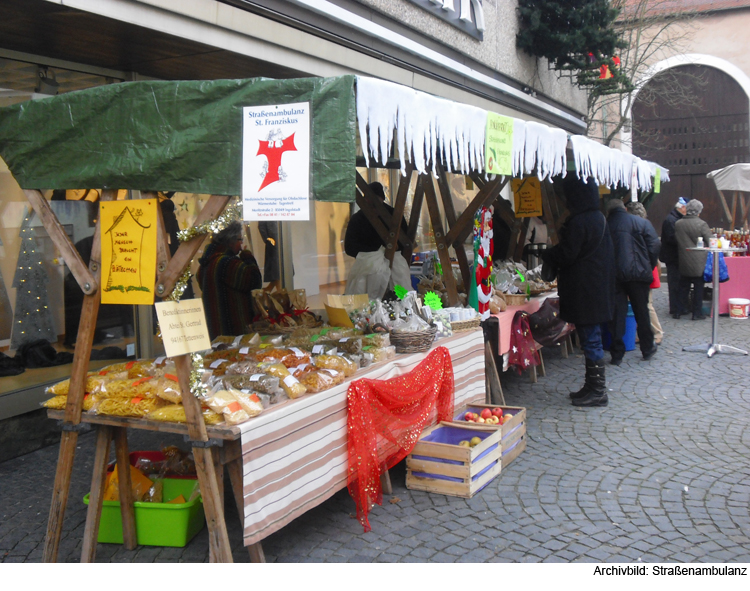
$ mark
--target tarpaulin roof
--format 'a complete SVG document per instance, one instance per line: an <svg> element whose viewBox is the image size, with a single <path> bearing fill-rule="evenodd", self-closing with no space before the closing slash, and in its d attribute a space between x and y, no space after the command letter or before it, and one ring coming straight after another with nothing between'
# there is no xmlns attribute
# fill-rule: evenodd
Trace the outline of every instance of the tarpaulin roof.
<svg viewBox="0 0 750 591"><path fill-rule="evenodd" d="M738 163L708 173L707 177L713 180L718 190L750 191L750 164L744 163Z"/></svg>
<svg viewBox="0 0 750 591"><path fill-rule="evenodd" d="M242 107L282 104L309 101L312 115L311 144L312 194L316 200L349 202L355 199L356 143L355 75L330 78L307 78L288 80L255 79L199 81L146 81L119 83L0 108L0 154L23 189L60 189L101 188L174 191L238 196L242 191Z"/></svg>

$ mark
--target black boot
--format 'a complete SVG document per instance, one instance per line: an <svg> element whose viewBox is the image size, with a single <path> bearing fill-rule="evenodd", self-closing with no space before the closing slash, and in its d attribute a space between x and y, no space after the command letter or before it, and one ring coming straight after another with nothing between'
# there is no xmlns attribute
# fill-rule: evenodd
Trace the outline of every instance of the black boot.
<svg viewBox="0 0 750 591"><path fill-rule="evenodd" d="M586 384L583 389L587 390L582 397L573 398L572 403L575 406L589 407L590 406L606 406L608 402L605 373L605 364L603 360L596 362L590 362L587 360Z"/></svg>
<svg viewBox="0 0 750 591"><path fill-rule="evenodd" d="M594 372L596 371L597 363L586 358L585 363L586 370L584 386L579 391L570 393L569 396L572 399L577 399L582 398L589 394L591 390L591 382Z"/></svg>

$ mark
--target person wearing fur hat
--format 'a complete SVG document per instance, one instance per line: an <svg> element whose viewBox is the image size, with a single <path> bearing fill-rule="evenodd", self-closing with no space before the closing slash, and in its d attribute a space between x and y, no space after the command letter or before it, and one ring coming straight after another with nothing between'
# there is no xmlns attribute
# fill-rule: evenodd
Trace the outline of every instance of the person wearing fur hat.
<svg viewBox="0 0 750 591"><path fill-rule="evenodd" d="M669 313L674 317L678 317L682 314L687 313L682 307L680 296L680 279L679 262L677 241L675 235L675 225L678 220L682 219L685 214L687 201L681 196L678 201L662 223L661 236L662 246L659 259L666 265L669 297Z"/></svg>
<svg viewBox="0 0 750 591"><path fill-rule="evenodd" d="M688 311L688 297L692 285L693 291L693 299L692 320L704 320L705 316L702 311L702 306L704 285L703 274L705 268L707 253L703 251L692 251L686 249L696 247L698 237L703 237L704 245L708 245L711 237L711 232L707 223L699 217L703 209L703 203L695 199L687 203L685 217L675 223L675 235L678 246L680 281L680 294L682 310ZM679 314L674 317L679 318Z"/></svg>

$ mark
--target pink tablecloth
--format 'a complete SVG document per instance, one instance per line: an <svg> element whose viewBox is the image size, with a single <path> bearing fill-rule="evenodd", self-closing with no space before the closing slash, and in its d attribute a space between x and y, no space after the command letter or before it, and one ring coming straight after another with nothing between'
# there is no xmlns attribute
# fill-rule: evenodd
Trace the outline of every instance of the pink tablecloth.
<svg viewBox="0 0 750 591"><path fill-rule="evenodd" d="M750 257L725 257L730 279L727 282L720 284L719 293L719 314L728 314L728 299L733 298L739 298L750 299Z"/></svg>
<svg viewBox="0 0 750 591"><path fill-rule="evenodd" d="M491 315L498 319L498 328L499 332L498 339L498 352L501 357L510 350L510 339L512 322L516 312L520 310L525 311L531 314L539 310L542 303L549 297L557 297L557 291L531 298L524 305L518 306L508 306L506 310L498 314Z"/></svg>

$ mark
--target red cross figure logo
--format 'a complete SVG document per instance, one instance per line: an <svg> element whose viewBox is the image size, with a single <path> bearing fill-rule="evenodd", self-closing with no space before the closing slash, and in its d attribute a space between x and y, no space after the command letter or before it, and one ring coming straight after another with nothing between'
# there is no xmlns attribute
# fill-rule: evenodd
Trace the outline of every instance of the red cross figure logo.
<svg viewBox="0 0 750 591"><path fill-rule="evenodd" d="M284 153L290 151L298 151L294 144L294 132L288 137L281 140L260 140L257 155L265 156L267 160L267 171L258 190L259 191L270 184L280 180L279 170L281 165L281 158Z"/></svg>

